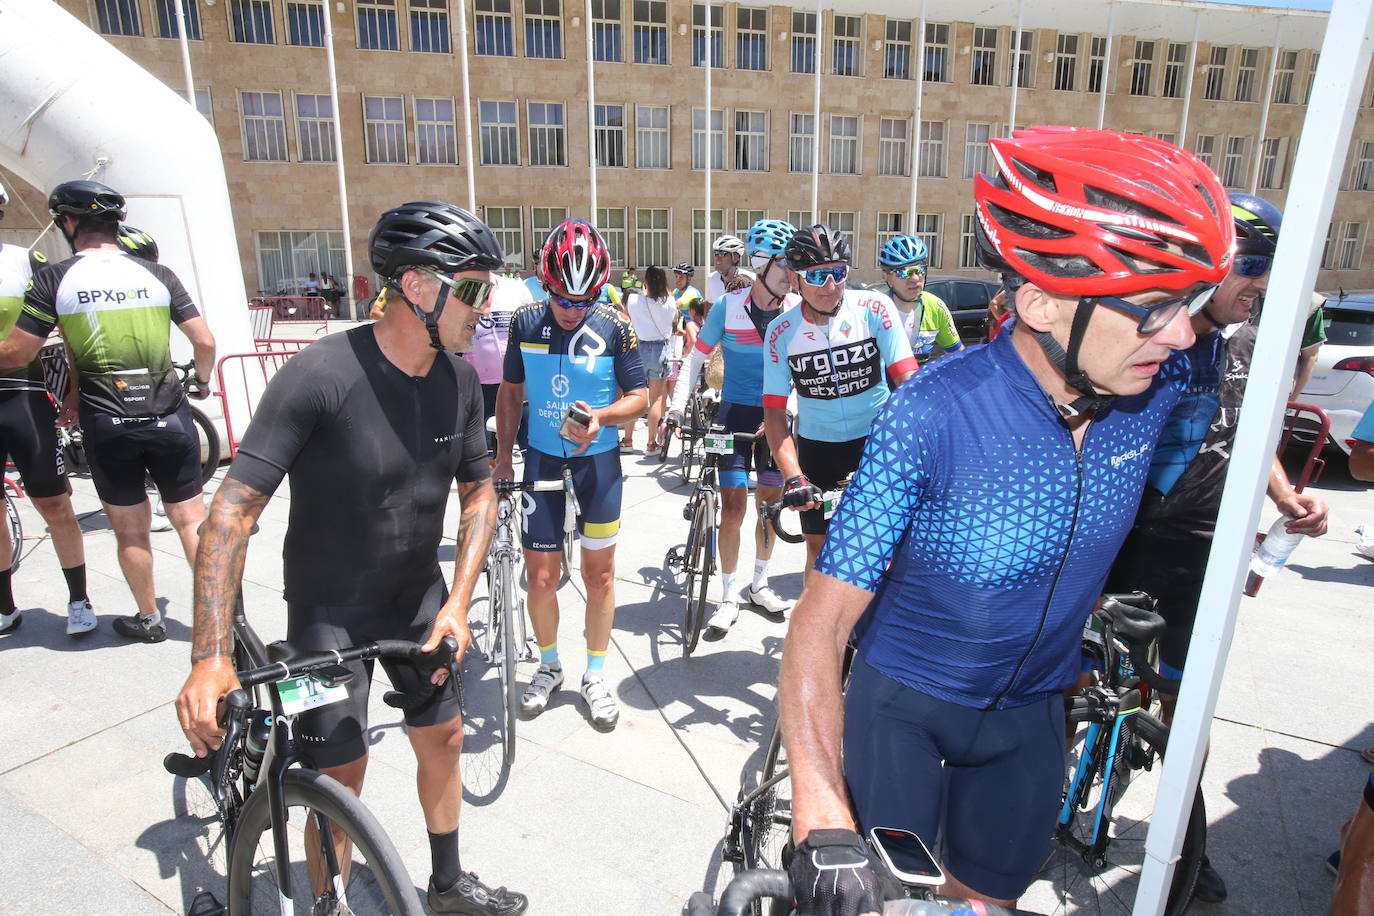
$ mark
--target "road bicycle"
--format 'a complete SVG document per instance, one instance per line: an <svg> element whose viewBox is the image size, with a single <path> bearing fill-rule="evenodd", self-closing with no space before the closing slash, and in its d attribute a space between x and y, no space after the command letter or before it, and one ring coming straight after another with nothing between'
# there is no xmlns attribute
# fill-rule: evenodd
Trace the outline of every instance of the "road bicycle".
<svg viewBox="0 0 1374 916"><path fill-rule="evenodd" d="M779 869L754 869L736 875L725 889L718 904L705 892L696 892L689 899L685 916L738 916L757 911L763 900L770 898L774 901L773 911L780 914L790 913L793 897L791 881L787 872ZM1026 911L1009 909L985 902L937 895L927 889L923 891L907 887L908 892L918 894L913 897L904 897L885 901L882 916L937 916L941 914L960 916L978 913L987 916L1037 916Z"/></svg>
<svg viewBox="0 0 1374 916"><path fill-rule="evenodd" d="M225 735L219 749L202 758L172 752L164 758L164 768L174 776L206 782L221 831L228 902L223 905L208 892L198 894L190 909L199 916L244 916L266 912L336 916L379 914L421 915L420 901L401 858L376 818L350 790L310 766L307 752L296 742L293 726L296 714L347 698L348 662L384 658L403 660L424 673L446 668L452 677L461 677L454 655L457 643L447 638L433 654L423 654L416 642L386 639L334 651L300 654L283 642L264 647L237 608L235 661L241 686L226 697ZM416 709L436 700L440 688L433 688L425 697L388 692L383 699L395 708Z"/></svg>
<svg viewBox="0 0 1374 916"><path fill-rule="evenodd" d="M23 551L23 527L17 504L17 500L26 496L21 483L9 475L15 466L11 462L5 466L5 474L3 484L6 521L11 542L9 570L13 573L18 570Z"/></svg>
<svg viewBox="0 0 1374 916"><path fill-rule="evenodd" d="M795 534L787 531L783 522L785 506L782 501L763 503L760 507L760 513L765 522L765 539L770 536L770 532L786 543L802 543L805 539L805 535L799 532ZM827 522L831 519L841 500L844 490L849 482L849 477L838 484L836 488L823 492L818 502Z"/></svg>
<svg viewBox="0 0 1374 916"><path fill-rule="evenodd" d="M701 440L714 425L719 409L719 392L710 388L696 388L690 395L680 425L668 420L661 455L666 459L668 448L667 441L676 430L681 439L681 475L684 483L694 483L702 470L705 455Z"/></svg>

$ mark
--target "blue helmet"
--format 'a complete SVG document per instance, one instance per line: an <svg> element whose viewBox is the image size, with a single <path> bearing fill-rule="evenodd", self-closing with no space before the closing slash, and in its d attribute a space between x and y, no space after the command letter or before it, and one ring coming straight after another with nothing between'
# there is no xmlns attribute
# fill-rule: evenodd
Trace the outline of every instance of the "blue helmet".
<svg viewBox="0 0 1374 916"><path fill-rule="evenodd" d="M1236 229L1236 254L1272 256L1275 251L1282 220L1282 212L1270 202L1254 195L1238 193L1229 196Z"/></svg>
<svg viewBox="0 0 1374 916"><path fill-rule="evenodd" d="M798 229L790 223L782 220L765 218L755 222L746 235L745 244L745 252L747 256L780 257L788 242Z"/></svg>
<svg viewBox="0 0 1374 916"><path fill-rule="evenodd" d="M922 239L908 235L896 235L884 244L879 254L879 262L882 268L891 269L918 262L926 262L929 258L928 246Z"/></svg>

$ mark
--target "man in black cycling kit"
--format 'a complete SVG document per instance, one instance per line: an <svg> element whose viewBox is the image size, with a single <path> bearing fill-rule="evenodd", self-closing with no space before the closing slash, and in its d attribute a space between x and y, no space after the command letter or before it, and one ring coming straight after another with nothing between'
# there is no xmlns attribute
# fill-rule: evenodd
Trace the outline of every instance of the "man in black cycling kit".
<svg viewBox="0 0 1374 916"><path fill-rule="evenodd" d="M55 428L57 416L44 384L40 360L36 357L25 367L0 371L0 465L11 459L20 473L26 493L45 520L69 590L67 636L80 636L96 628L96 619L86 592L86 569L82 533L71 504L70 489L60 457ZM8 334L19 318L25 292L32 276L49 264L41 253L21 246L0 243L0 335ZM0 527L0 633L16 630L23 620L13 598L10 562L12 547L8 526ZM9 203L5 189L0 185L0 209Z"/></svg>
<svg viewBox="0 0 1374 916"><path fill-rule="evenodd" d="M943 836L944 893L1010 904L1022 894L1045 858L1065 779L1064 690L1076 680L1082 627L1135 513L1155 439L1181 391L1172 373L1193 337L1186 310L1226 275L1234 237L1220 180L1193 155L1160 140L1110 131L1036 127L990 143L998 171L975 181L979 256L1015 287L1016 323L991 343L940 358L894 391L869 431L865 450L792 617L781 668L780 710L794 794L791 881L801 913L855 914L881 911L878 880L859 832L882 826L911 830L931 846ZM858 643L848 690L841 695L842 656L852 632Z"/></svg>
<svg viewBox="0 0 1374 916"><path fill-rule="evenodd" d="M216 720L217 702L239 686L232 661L232 613L251 529L284 476L290 477L291 507L283 551L288 642L301 651L329 650L375 639L414 639L432 651L444 637L455 637L460 655L472 644L466 612L491 539L496 505L488 468L480 385L474 368L453 353L468 349L504 257L492 231L469 212L450 204L422 200L383 213L369 240L372 267L383 279L391 302L380 321L317 341L286 363L271 381L211 508L196 569L196 608L191 673L177 701L179 719L197 756L218 747L224 733ZM460 693L442 670L431 677L443 693L423 709L406 712L407 732L418 763L417 784L433 859L427 901L434 912L516 916L528 907L524 895L487 887L459 867L458 828L462 789L458 765L463 737ZM347 701L307 712L296 719L296 733L317 768L359 793L367 767L367 710L371 665L355 664ZM456 478L461 507L452 592L446 592L437 559L448 495ZM398 690L417 686L414 668L382 662Z"/></svg>
<svg viewBox="0 0 1374 916"><path fill-rule="evenodd" d="M77 379L62 410L68 417L76 407L96 490L115 534L120 565L137 607L137 614L117 618L112 626L119 635L142 642L161 642L168 636L155 600L150 532L151 511L144 480L150 475L162 497L167 515L177 530L188 563L194 563L200 523L204 520L199 436L169 352L170 325L174 321L194 346L196 397L207 398L215 356L215 339L180 281L169 268L130 256L118 243L119 224L125 217L125 199L110 187L87 179L57 185L49 197L49 210L75 255L36 274L26 294L23 310L13 330L0 347L0 370L25 365L35 357L54 326L60 326Z"/></svg>

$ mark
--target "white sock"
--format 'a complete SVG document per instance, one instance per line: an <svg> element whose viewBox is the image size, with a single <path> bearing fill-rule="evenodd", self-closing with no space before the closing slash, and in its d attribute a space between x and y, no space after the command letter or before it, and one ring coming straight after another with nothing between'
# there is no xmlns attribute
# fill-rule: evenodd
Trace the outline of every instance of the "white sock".
<svg viewBox="0 0 1374 916"><path fill-rule="evenodd" d="M769 560L765 559L756 559L754 566L754 573L751 587L753 591L758 591L768 586L768 572Z"/></svg>
<svg viewBox="0 0 1374 916"><path fill-rule="evenodd" d="M723 603L736 600L736 594L735 589L737 574L736 572L722 573L721 602Z"/></svg>
<svg viewBox="0 0 1374 916"><path fill-rule="evenodd" d="M140 617L140 621L146 621L147 625L154 626L162 623L163 619L160 611L156 611L148 617Z"/></svg>

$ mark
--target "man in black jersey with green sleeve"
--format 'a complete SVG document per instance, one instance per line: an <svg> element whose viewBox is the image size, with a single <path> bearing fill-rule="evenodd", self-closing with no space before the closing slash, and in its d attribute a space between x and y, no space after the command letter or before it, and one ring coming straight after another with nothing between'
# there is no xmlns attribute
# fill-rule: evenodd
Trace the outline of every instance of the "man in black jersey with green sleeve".
<svg viewBox="0 0 1374 916"><path fill-rule="evenodd" d="M192 671L176 703L182 726L198 756L218 747L224 735L216 720L216 703L239 685L232 661L232 608L242 577L249 533L273 492L289 476L291 501L283 552L288 642L299 651L325 651L377 639L412 639L431 649L451 635L461 655L473 643L466 615L495 525L496 501L488 467L481 390L475 369L453 353L468 350L504 257L492 231L470 213L450 204L421 200L385 212L370 235L371 260L391 302L379 321L319 340L288 361L270 382L211 508L197 561ZM443 689L435 701L405 715L409 739L418 761L417 786L434 865L427 900L433 912L515 916L527 909L524 895L485 886L459 867L460 755L463 738L460 692L441 670L432 679ZM295 719L295 735L318 769L359 793L368 764L367 707L371 669L357 662L345 701L309 710ZM455 479L461 504L452 592L447 591L437 562L446 506ZM395 688L412 693L418 676L411 667L383 662Z"/></svg>

